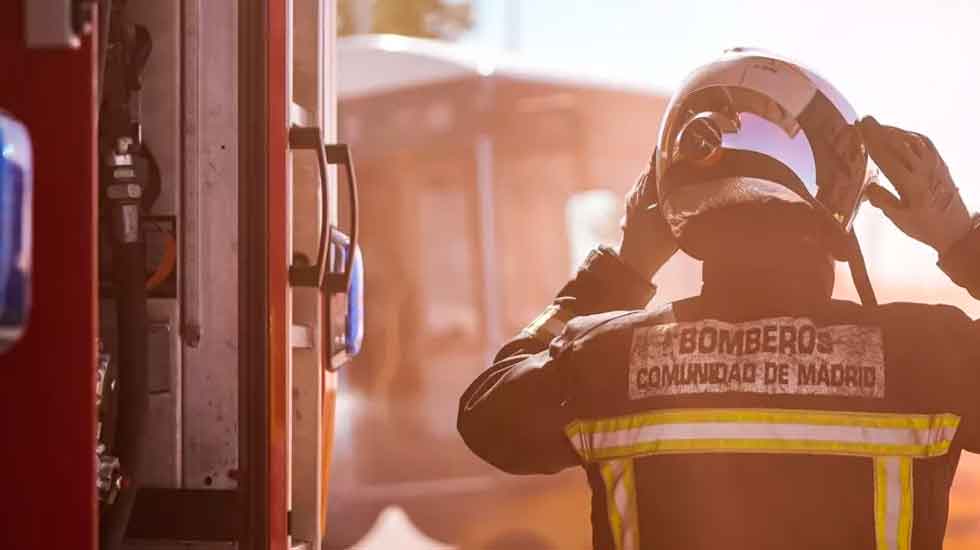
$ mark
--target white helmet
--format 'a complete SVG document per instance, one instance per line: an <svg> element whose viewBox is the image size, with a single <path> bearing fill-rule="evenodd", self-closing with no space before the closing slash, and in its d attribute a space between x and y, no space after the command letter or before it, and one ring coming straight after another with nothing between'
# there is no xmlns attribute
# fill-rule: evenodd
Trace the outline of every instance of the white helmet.
<svg viewBox="0 0 980 550"><path fill-rule="evenodd" d="M727 51L721 58L694 71L672 97L661 124L653 166L661 210L685 251L684 227L704 213L733 205L771 201L809 204L828 224L838 259L861 260L851 227L864 193L875 173L856 125L859 116L837 90L815 72L785 58L761 50L738 48Z"/></svg>

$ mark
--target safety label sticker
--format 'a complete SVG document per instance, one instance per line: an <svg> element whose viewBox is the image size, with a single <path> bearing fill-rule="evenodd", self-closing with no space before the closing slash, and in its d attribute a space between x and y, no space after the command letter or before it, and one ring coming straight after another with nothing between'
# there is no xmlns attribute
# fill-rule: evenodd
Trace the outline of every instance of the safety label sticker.
<svg viewBox="0 0 980 550"><path fill-rule="evenodd" d="M734 392L883 398L885 394L885 367L881 332L879 327L847 325L819 327L807 319L785 317L735 324L709 320L685 323L675 323L639 328L634 331L630 356L629 397L638 399L652 396Z"/></svg>

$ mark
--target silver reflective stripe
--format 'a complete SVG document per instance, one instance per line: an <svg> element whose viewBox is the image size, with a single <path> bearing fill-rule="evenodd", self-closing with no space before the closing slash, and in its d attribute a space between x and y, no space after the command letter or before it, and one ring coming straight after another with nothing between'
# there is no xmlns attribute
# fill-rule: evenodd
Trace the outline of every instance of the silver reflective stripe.
<svg viewBox="0 0 980 550"><path fill-rule="evenodd" d="M912 460L907 457L876 457L874 461L876 550L910 550L912 525L913 481L912 475L913 469Z"/></svg>
<svg viewBox="0 0 980 550"><path fill-rule="evenodd" d="M581 453L590 450L611 450L623 448L636 448L643 445L661 441L680 440L772 440L858 443L887 449L894 446L906 446L926 451L932 446L952 439L956 428L940 426L921 430L905 428L878 428L854 426L830 426L790 424L746 423L722 422L718 423L690 423L664 424L636 427L614 431L591 433L587 441L580 438L573 440L573 444ZM649 446L649 450L655 450L657 446Z"/></svg>
<svg viewBox="0 0 980 550"><path fill-rule="evenodd" d="M879 413L845 413L830 411L763 409L675 409L604 419L571 422L566 428L566 434L580 456L587 462L675 452L767 452L877 456L900 456L927 457L945 454L951 443L959 423L959 417L950 414L914 415Z"/></svg>

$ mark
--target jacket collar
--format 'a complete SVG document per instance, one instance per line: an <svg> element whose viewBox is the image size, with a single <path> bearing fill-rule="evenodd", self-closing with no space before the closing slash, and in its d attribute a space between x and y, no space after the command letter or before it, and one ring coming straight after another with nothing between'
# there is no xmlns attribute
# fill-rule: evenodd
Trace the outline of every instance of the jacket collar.
<svg viewBox="0 0 980 550"><path fill-rule="evenodd" d="M704 262L702 272L702 288L701 297L705 307L727 317L747 318L798 314L830 302L834 280L834 267L832 262L818 256L800 256L779 258L762 264L715 263Z"/></svg>

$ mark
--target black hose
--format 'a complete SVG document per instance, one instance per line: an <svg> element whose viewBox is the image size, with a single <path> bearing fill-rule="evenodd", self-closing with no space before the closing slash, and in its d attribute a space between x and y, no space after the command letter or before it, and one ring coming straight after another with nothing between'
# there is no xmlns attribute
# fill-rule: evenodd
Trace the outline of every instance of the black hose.
<svg viewBox="0 0 980 550"><path fill-rule="evenodd" d="M135 485L142 480L141 470L143 462L141 442L146 432L146 419L148 415L148 331L147 292L145 286L145 243L141 240L134 242L120 242L117 237L113 252L114 289L117 313L118 355L118 406L116 444L117 452L124 471Z"/></svg>

